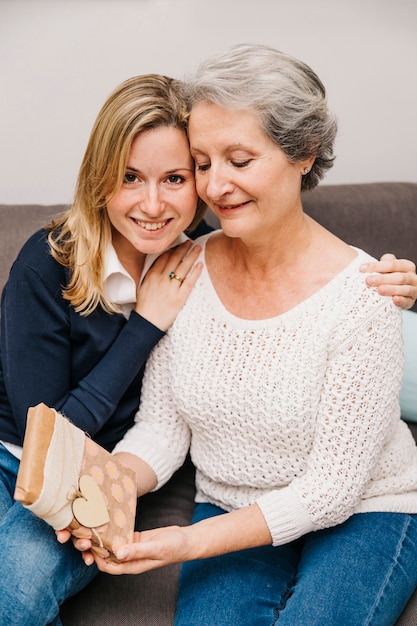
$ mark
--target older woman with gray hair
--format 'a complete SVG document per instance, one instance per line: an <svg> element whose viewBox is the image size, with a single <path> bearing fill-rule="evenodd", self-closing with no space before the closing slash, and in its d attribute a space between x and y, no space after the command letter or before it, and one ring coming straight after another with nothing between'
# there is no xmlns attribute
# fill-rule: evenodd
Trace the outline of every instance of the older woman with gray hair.
<svg viewBox="0 0 417 626"><path fill-rule="evenodd" d="M191 109L189 133L199 195L220 219L222 229L199 238L203 270L186 304L148 361L136 423L115 449L121 459L136 470L139 495L164 484L190 451L196 470L196 507L192 526L151 530L137 534L137 542L120 550L120 565L96 557L100 569L112 573L137 573L171 563L183 562L175 626L319 625L393 625L417 584L417 447L406 425L401 421L398 398L402 373L401 312L390 299L367 287L359 268L373 269L373 258L340 240L304 213L300 191L314 188L332 165L336 123L327 106L325 87L313 71L302 62L267 46L240 45L203 63L184 87Z"/></svg>

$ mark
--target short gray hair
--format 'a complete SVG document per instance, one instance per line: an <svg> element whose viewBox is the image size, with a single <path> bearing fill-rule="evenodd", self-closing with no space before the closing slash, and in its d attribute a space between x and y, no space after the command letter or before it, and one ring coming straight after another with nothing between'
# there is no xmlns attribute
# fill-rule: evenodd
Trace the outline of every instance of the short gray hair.
<svg viewBox="0 0 417 626"><path fill-rule="evenodd" d="M225 52L213 56L201 64L194 74L190 74L184 81L184 95L191 109L197 102L208 101L230 110L251 110L259 116L260 125L271 140L280 147L291 162L298 162L315 155L315 161L310 171L302 177L302 190L314 188L333 164L334 160L333 148L337 129L336 117L328 110L325 87L313 70L301 61L266 45L237 44Z"/></svg>

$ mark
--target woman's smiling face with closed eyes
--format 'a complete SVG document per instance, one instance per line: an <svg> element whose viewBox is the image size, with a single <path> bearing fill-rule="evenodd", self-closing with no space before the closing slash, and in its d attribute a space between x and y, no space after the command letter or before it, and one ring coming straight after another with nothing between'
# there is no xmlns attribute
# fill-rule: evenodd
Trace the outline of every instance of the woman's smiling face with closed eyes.
<svg viewBox="0 0 417 626"><path fill-rule="evenodd" d="M291 163L281 149L269 139L263 130L255 113L244 110L228 110L210 102L203 101L194 105L191 112L189 126L191 152L196 164L196 181L198 194L208 205L221 221L221 225L226 235L239 237L246 235L252 236L259 232L262 237L280 224L283 217L289 212L301 209L300 193L302 176L304 167L311 165L311 160L300 163Z"/></svg>

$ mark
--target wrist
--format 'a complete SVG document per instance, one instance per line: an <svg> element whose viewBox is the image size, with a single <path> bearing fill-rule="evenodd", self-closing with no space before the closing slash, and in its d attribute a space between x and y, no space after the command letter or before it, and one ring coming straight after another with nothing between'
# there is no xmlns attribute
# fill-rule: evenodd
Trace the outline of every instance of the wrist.
<svg viewBox="0 0 417 626"><path fill-rule="evenodd" d="M183 529L186 534L187 560L202 559L240 550L271 544L272 538L264 517L258 505L255 504L244 508L205 519Z"/></svg>

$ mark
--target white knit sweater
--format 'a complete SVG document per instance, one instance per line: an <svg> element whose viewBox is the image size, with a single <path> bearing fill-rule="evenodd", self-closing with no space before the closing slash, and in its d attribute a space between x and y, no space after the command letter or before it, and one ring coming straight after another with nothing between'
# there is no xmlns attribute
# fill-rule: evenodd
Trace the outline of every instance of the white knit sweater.
<svg viewBox="0 0 417 626"><path fill-rule="evenodd" d="M417 449L409 429L401 420L398 400L403 364L401 312L390 300L365 285L365 277L358 269L360 264L372 258L358 250L358 256L349 266L315 294L283 315L267 320L243 320L229 313L218 298L205 267L195 288L171 329L155 348L148 362L136 424L114 450L134 452L153 468L161 486L183 462L190 445L192 458L197 470L197 502L212 502L228 511L257 502L263 513L275 545L283 544L311 531L339 524L354 513L369 511L417 512ZM204 246L207 235L199 240Z"/></svg>

